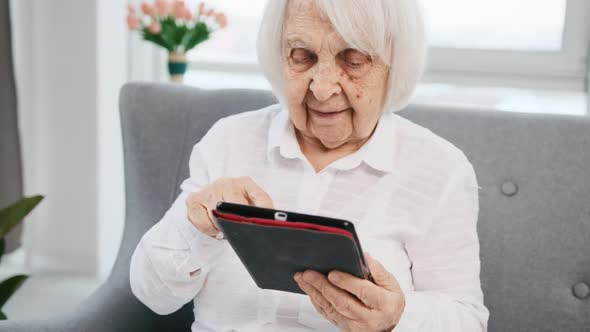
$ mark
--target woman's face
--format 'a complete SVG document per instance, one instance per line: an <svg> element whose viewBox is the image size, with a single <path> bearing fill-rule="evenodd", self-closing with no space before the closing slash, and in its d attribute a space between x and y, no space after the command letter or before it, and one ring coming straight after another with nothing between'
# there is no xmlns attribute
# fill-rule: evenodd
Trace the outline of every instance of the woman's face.
<svg viewBox="0 0 590 332"><path fill-rule="evenodd" d="M388 68L380 59L373 58L349 46L334 29L329 21L312 0L290 0L282 36L284 53L283 66L288 107L291 119L299 134L305 141L326 149L333 149L349 146L359 147L370 137L381 115L387 86Z"/></svg>

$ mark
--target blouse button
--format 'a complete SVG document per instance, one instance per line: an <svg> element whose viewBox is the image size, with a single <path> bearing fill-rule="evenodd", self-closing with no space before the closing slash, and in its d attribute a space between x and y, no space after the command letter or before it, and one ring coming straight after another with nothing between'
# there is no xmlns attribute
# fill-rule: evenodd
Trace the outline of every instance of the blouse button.
<svg viewBox="0 0 590 332"><path fill-rule="evenodd" d="M581 300L588 298L590 295L590 289L589 285L583 282L581 282L576 284L573 288L573 290L574 296Z"/></svg>
<svg viewBox="0 0 590 332"><path fill-rule="evenodd" d="M514 196L518 191L518 187L515 183L511 181L507 181L502 184L501 189L502 193L507 196Z"/></svg>

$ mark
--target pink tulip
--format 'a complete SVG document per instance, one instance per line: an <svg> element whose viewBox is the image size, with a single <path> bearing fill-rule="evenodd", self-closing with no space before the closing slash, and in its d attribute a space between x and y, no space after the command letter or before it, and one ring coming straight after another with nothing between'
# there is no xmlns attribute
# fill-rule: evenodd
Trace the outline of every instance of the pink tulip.
<svg viewBox="0 0 590 332"><path fill-rule="evenodd" d="M132 30L136 30L139 28L140 24L140 20L133 14L129 14L127 17L127 24L129 29Z"/></svg>
<svg viewBox="0 0 590 332"><path fill-rule="evenodd" d="M128 4L127 8L128 10L128 14L135 14L136 11L134 6L132 4Z"/></svg>
<svg viewBox="0 0 590 332"><path fill-rule="evenodd" d="M157 11L155 6L147 3L145 2L143 2L141 6L142 12L147 15L151 17L153 17L157 16Z"/></svg>
<svg viewBox="0 0 590 332"><path fill-rule="evenodd" d="M200 3L198 12L199 16L201 16L205 14L205 5L204 3Z"/></svg>
<svg viewBox="0 0 590 332"><path fill-rule="evenodd" d="M167 1L165 0L156 0L155 3L155 7L157 15L162 16L166 16L170 14L169 5Z"/></svg>
<svg viewBox="0 0 590 332"><path fill-rule="evenodd" d="M221 29L225 28L227 25L227 18L225 14L221 13L217 13L215 16L215 19L217 23Z"/></svg>
<svg viewBox="0 0 590 332"><path fill-rule="evenodd" d="M176 18L180 19L182 14L182 5L179 3L176 2L173 4L172 13Z"/></svg>
<svg viewBox="0 0 590 332"><path fill-rule="evenodd" d="M157 21L153 21L148 27L148 31L153 34L159 34L161 31L161 26L159 22Z"/></svg>
<svg viewBox="0 0 590 332"><path fill-rule="evenodd" d="M185 16L185 11L188 11L188 7L187 9L183 1L178 1L178 0L173 3L173 15L178 19L184 19L186 15ZM192 16L192 15L189 16L193 17ZM189 13L190 14L190 10Z"/></svg>
<svg viewBox="0 0 590 332"><path fill-rule="evenodd" d="M212 9L208 9L210 10L206 11L205 16L213 16L215 13L216 12Z"/></svg>
<svg viewBox="0 0 590 332"><path fill-rule="evenodd" d="M193 19L193 15L192 14L188 8L183 8L181 18L187 21L191 21Z"/></svg>

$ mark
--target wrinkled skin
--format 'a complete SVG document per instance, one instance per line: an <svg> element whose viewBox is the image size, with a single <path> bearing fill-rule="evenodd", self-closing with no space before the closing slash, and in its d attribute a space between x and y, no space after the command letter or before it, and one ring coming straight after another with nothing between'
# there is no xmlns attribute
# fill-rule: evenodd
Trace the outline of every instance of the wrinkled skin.
<svg viewBox="0 0 590 332"><path fill-rule="evenodd" d="M290 0L283 33L283 67L288 107L291 119L295 127L298 141L303 153L318 173L332 162L357 150L370 138L382 113L389 72L388 66L381 60L351 48L334 29L312 0ZM294 277L299 286L309 297L318 312L343 331L391 331L399 321L405 307L405 297L396 279L378 261L366 256L375 283L338 271L333 271L327 276L312 270L297 273ZM274 206L271 197L249 177L219 179L200 190L189 195L186 200L189 221L201 232L213 237L218 237L220 232L211 215L211 211L219 200L268 208ZM199 271L192 271L191 275Z"/></svg>
<svg viewBox="0 0 590 332"><path fill-rule="evenodd" d="M382 114L389 72L388 66L379 58L370 56L350 47L334 29L329 21L312 0L289 0L283 35L283 68L289 114L296 130L297 138L302 151L316 171L320 171L332 162L357 150L370 138ZM319 313L343 331L383 331L393 329L400 319L405 306L405 298L396 278L374 259L367 257L375 283L333 270L327 277L318 272L310 270L298 273L294 277L301 289L309 296L312 303Z"/></svg>
<svg viewBox="0 0 590 332"><path fill-rule="evenodd" d="M405 306L405 297L395 277L390 273L376 260L369 255L365 255L374 283L339 271L331 271L327 277L316 271L308 270L302 273L296 273L294 277L299 286L309 297L316 310L323 316L342 331L350 332L357 331L372 332L392 331L400 320Z"/></svg>
<svg viewBox="0 0 590 332"><path fill-rule="evenodd" d="M329 21L312 0L291 0L288 6L283 34L283 67L288 107L301 149L304 154L318 172L330 163L357 150L369 139L382 113L389 72L389 67L379 58L370 56L350 47L334 29Z"/></svg>

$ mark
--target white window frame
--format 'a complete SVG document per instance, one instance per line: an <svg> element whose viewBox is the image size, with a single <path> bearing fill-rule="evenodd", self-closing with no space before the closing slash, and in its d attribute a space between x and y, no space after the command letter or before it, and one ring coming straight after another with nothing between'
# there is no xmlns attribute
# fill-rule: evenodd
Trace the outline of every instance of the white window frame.
<svg viewBox="0 0 590 332"><path fill-rule="evenodd" d="M565 24L561 51L521 51L464 49L431 47L429 51L429 63L423 81L437 83L471 84L478 85L577 91L588 91L590 39L590 0L567 0ZM249 74L260 74L260 69L258 64L250 62L233 62L205 61L201 60L189 62L189 70L200 70ZM161 66L155 72L162 72Z"/></svg>
<svg viewBox="0 0 590 332"><path fill-rule="evenodd" d="M430 49L428 70L425 76L425 81L464 83L478 83L499 86L507 86L585 91L587 84L588 55L590 42L590 0L568 0L566 6L566 16L562 47L561 51L517 51L438 48L434 47Z"/></svg>

